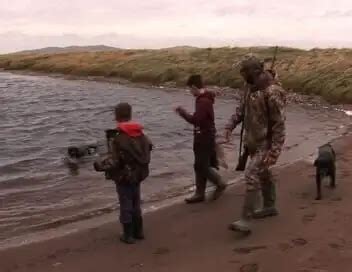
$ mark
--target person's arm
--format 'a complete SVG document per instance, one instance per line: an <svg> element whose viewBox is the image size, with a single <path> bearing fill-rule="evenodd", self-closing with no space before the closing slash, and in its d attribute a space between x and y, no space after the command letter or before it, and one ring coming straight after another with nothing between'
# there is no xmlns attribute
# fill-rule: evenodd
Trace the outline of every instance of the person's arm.
<svg viewBox="0 0 352 272"><path fill-rule="evenodd" d="M281 153L285 140L286 133L285 120L286 120L285 115L285 108L286 102L285 91L281 87L277 86L269 91L267 100L269 113L269 124L271 127L271 144L270 149L267 155L267 159L271 162L268 164L275 164L279 157Z"/></svg>
<svg viewBox="0 0 352 272"><path fill-rule="evenodd" d="M148 136L144 134L145 140L146 138L147 143L149 146L150 151L152 151L154 147L154 146L152 142Z"/></svg>
<svg viewBox="0 0 352 272"><path fill-rule="evenodd" d="M206 99L199 99L201 100L196 103L196 108L194 114L190 114L185 110L182 108L178 108L178 112L181 117L186 121L191 124L195 126L202 126L203 123L207 121L208 111L211 106L210 103L212 103L210 100Z"/></svg>
<svg viewBox="0 0 352 272"><path fill-rule="evenodd" d="M236 109L234 114L232 115L230 119L227 123L225 127L226 130L232 132L237 126L239 124L243 121L244 116L245 98L246 95L245 92L244 93L241 97L240 103Z"/></svg>

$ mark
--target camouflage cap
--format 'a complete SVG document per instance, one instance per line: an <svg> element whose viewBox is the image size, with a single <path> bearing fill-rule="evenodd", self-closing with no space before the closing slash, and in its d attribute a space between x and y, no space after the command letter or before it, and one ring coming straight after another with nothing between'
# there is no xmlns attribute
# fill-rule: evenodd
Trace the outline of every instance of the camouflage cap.
<svg viewBox="0 0 352 272"><path fill-rule="evenodd" d="M258 70L263 70L264 68L264 62L263 62L258 58L256 56L250 55L252 56L249 56L243 60L241 61L240 65L240 69L251 70L253 69Z"/></svg>
<svg viewBox="0 0 352 272"><path fill-rule="evenodd" d="M264 68L264 62L259 59L259 58L252 54L248 54L244 56L243 59L233 64L234 69L235 68L244 69L254 69L263 70Z"/></svg>

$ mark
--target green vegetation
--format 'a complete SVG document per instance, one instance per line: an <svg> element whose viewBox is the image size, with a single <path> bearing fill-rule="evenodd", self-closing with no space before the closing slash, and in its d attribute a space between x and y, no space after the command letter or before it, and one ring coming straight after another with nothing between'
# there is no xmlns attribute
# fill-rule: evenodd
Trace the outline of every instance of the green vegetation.
<svg viewBox="0 0 352 272"><path fill-rule="evenodd" d="M43 54L39 53L0 55L0 67L9 70L24 70L84 76L120 77L135 82L158 84L173 82L180 86L184 85L187 77L190 73L201 73L209 84L221 86L240 87L242 83L239 72L233 69L232 65L241 59L245 54L252 53L264 59L271 59L273 52L273 48L264 47L246 48L211 48L203 49L188 47L178 47L169 49L155 50L121 50L106 52L81 52L50 54ZM333 103L352 103L352 49L313 49L308 51L289 48L280 48L277 57L277 70L284 87L300 93L321 95L327 100Z"/></svg>

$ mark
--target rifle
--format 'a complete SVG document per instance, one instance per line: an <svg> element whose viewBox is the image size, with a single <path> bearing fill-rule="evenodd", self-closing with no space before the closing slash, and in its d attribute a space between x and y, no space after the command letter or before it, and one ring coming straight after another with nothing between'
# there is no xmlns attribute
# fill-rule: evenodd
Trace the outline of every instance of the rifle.
<svg viewBox="0 0 352 272"><path fill-rule="evenodd" d="M278 47L277 45L274 49L274 52L271 65L270 69L268 70L272 75L275 78L276 77L275 68L276 61L277 57Z"/></svg>
<svg viewBox="0 0 352 272"><path fill-rule="evenodd" d="M243 118L241 126L240 140L240 144L239 153L238 163L236 167L236 171L244 171L245 169L249 154L248 148L245 145L243 148L244 148L244 152L242 153L243 137L244 131L245 110L245 106L246 108L248 94L245 94L243 112Z"/></svg>
<svg viewBox="0 0 352 272"><path fill-rule="evenodd" d="M244 121L243 119L241 128L240 141L239 156L238 163L236 169L236 171L244 171L245 169L249 154L248 148L245 146L243 147L244 149L243 155L242 152L243 135L244 131Z"/></svg>
<svg viewBox="0 0 352 272"><path fill-rule="evenodd" d="M245 146L243 147L244 149L243 154L242 151L243 139L244 127L244 112L243 114L243 119L241 128L240 141L239 156L238 163L236 169L236 171L244 171L246 166L247 161L249 156L249 152L247 147ZM271 66L269 70L269 71L273 76L274 78L276 73L274 71L276 59L277 57L278 47L277 45L274 49L274 53ZM245 107L246 105L246 99L245 102Z"/></svg>

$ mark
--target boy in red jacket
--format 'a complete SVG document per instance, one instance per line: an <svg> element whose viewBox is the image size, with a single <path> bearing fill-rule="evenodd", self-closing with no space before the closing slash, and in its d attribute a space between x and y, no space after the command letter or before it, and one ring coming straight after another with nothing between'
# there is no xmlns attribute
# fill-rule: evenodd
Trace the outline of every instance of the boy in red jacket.
<svg viewBox="0 0 352 272"><path fill-rule="evenodd" d="M189 123L194 125L194 139L193 148L195 160L194 165L196 184L196 190L193 196L184 200L189 204L201 202L205 201L205 194L207 179L217 186L212 198L214 200L218 199L226 188L226 185L216 170L218 166L216 155L215 142L216 131L214 117L214 110L213 106L215 98L214 94L205 90L201 75L191 75L188 80L187 85L196 99L195 104L195 112L191 114L181 107L176 107L176 113Z"/></svg>

